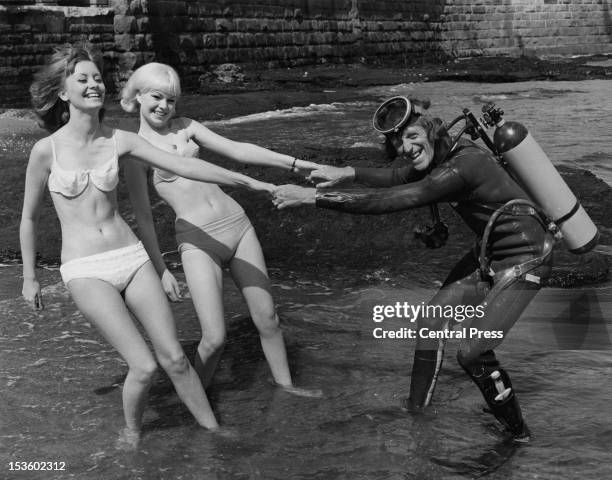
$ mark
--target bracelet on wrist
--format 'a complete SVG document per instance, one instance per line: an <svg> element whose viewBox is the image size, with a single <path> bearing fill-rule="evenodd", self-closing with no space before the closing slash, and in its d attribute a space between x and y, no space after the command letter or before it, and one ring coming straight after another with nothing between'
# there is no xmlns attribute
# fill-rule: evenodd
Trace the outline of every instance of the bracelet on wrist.
<svg viewBox="0 0 612 480"><path fill-rule="evenodd" d="M297 158L295 157L294 156L291 168L291 172L295 172L296 170L296 166Z"/></svg>

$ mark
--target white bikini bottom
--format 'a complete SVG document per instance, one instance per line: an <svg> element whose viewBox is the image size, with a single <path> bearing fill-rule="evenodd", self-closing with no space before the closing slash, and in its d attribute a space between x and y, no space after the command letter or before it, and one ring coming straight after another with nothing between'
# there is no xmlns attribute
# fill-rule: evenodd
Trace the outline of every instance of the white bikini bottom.
<svg viewBox="0 0 612 480"><path fill-rule="evenodd" d="M142 241L125 247L71 260L61 265L60 270L63 282L67 285L71 280L79 278L90 278L102 280L107 282L121 292L125 289L139 269L150 259L142 243Z"/></svg>

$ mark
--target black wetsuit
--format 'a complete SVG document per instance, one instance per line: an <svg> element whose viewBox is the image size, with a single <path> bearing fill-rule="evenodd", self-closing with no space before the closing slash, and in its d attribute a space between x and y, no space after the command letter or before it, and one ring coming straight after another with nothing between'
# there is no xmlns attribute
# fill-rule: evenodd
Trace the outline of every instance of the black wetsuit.
<svg viewBox="0 0 612 480"><path fill-rule="evenodd" d="M364 214L382 214L421 206L437 202L449 202L480 240L491 215L510 200L529 198L526 194L489 152L466 140L462 140L440 165L433 165L428 172L420 173L409 167L401 169L355 168L355 181L377 188L346 188L318 189L316 196L317 207ZM484 305L484 316L473 320L470 325L480 330L508 332L540 287L539 280L549 276L551 237L531 207L517 206L499 217L491 231L487 252L492 270L486 273L497 276L483 278L479 269L478 248L471 250L453 268L440 290L428 304L432 305ZM492 349L501 343L502 339L469 339L462 342L458 357L459 363L477 384L496 417L518 436L525 429L515 395L501 404L493 399L497 394L489 375L496 370L501 372L506 387L511 386L507 373L500 368ZM412 374L409 407L423 407L429 404L442 361L444 342L436 339L425 339L418 337ZM526 276L524 272L501 285L493 298L487 296L500 274L512 267L530 261L535 263ZM426 327L439 330L447 327L448 319L420 317L418 321L418 328ZM541 263L536 259L546 257Z"/></svg>

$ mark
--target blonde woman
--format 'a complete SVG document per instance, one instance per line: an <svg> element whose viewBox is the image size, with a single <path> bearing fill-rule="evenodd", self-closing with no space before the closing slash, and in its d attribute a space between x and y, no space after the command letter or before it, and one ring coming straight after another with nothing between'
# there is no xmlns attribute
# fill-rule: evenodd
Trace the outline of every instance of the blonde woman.
<svg viewBox="0 0 612 480"><path fill-rule="evenodd" d="M194 364L204 386L208 387L221 355L226 335L224 318L222 268L227 265L236 284L241 291L260 336L263 351L276 384L290 393L306 396L318 396L321 392L293 387L282 333L270 290L270 285L263 253L255 231L241 206L215 184L198 182L153 166L152 182L158 194L169 204L176 214L176 238L189 290L202 330L202 334ZM234 141L217 134L195 120L175 116L177 103L181 93L179 76L171 66L158 63L149 63L136 70L129 79L122 93L121 105L127 112L138 112L140 117L139 135L158 147L182 156L204 156L206 151L214 152L237 162L274 167L306 174L318 165L248 143ZM152 221L147 190L147 167L133 164L127 172L136 188L131 191L138 218L142 220L138 225L145 246L155 265L169 298L176 300L180 295L177 282L168 271L160 254Z"/></svg>

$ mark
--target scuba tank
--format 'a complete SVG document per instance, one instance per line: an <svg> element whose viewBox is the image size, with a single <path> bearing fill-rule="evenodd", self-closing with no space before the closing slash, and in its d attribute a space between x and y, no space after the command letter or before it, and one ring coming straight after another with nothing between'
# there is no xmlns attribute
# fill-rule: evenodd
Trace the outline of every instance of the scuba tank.
<svg viewBox="0 0 612 480"><path fill-rule="evenodd" d="M523 124L513 121L505 121L502 117L504 113L491 102L482 107L484 115L480 121L467 109L463 110L463 115L452 121L451 126L462 119L467 123L454 139L455 143L463 133L469 133L473 139L481 138L487 146L501 161L511 175L560 230L566 247L573 253L579 254L588 252L596 246L599 236L597 228L542 149ZM484 127L495 127L492 141Z"/></svg>

